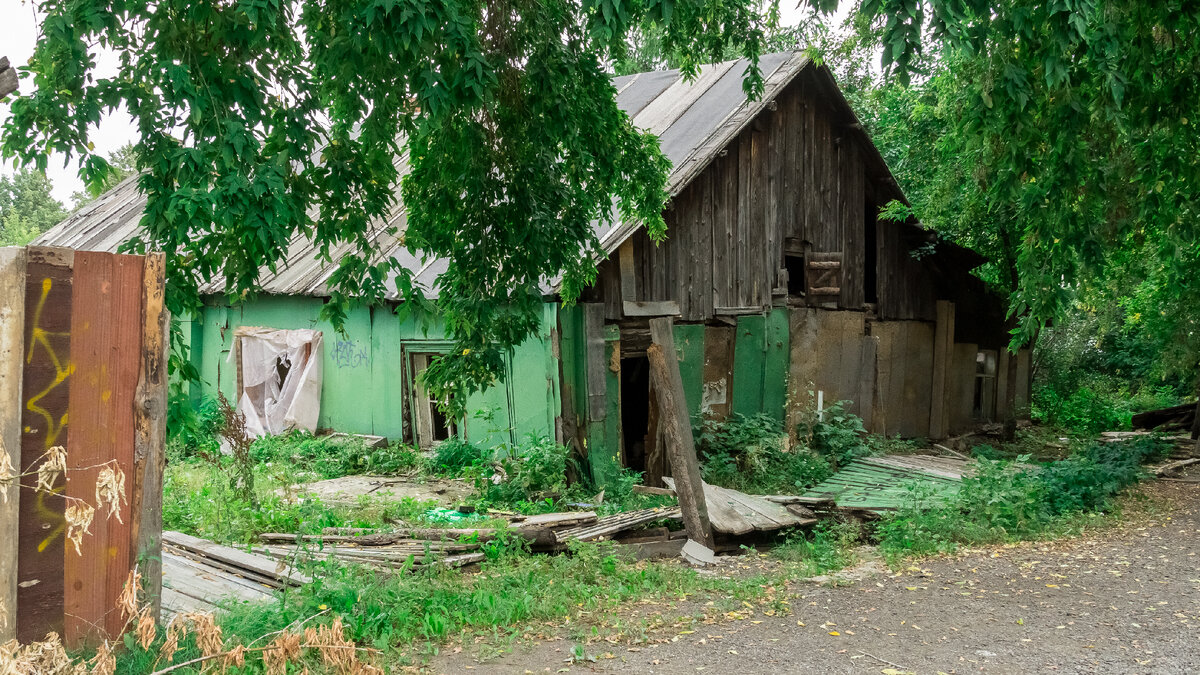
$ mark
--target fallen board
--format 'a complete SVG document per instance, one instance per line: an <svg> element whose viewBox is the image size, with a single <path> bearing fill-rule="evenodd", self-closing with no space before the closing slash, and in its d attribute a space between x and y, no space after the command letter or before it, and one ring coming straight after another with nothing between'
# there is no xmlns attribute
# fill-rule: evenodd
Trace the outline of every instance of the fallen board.
<svg viewBox="0 0 1200 675"><path fill-rule="evenodd" d="M275 561L199 538L173 531L165 531L162 538L164 546L172 546L195 558L210 561L210 566L240 568L251 574L276 580L280 583L295 586L310 583L311 579L306 575L287 566L281 566Z"/></svg>
<svg viewBox="0 0 1200 675"><path fill-rule="evenodd" d="M893 456L857 459L826 480L812 488L802 496L808 500L831 500L838 508L878 513L896 509L909 500L914 485L920 485L931 498L947 498L957 493L963 476L974 472L971 463L961 460L919 455Z"/></svg>
<svg viewBox="0 0 1200 675"><path fill-rule="evenodd" d="M682 518L679 507L659 507L616 514L600 519L592 524L554 531L554 536L557 542L561 544L572 540L585 541L591 541L610 538L614 535L657 520Z"/></svg>
<svg viewBox="0 0 1200 675"><path fill-rule="evenodd" d="M784 505L759 497L746 494L738 491L702 483L710 523L716 533L735 536L757 531L773 531L785 528L815 524L815 519L798 516L790 512ZM665 477L664 481L669 487L673 487L673 480Z"/></svg>
<svg viewBox="0 0 1200 675"><path fill-rule="evenodd" d="M201 560L165 549L162 555L162 608L160 620L166 624L177 613L202 612L211 613L242 603L270 601L273 597L273 588L208 565ZM270 564L270 559L261 559Z"/></svg>

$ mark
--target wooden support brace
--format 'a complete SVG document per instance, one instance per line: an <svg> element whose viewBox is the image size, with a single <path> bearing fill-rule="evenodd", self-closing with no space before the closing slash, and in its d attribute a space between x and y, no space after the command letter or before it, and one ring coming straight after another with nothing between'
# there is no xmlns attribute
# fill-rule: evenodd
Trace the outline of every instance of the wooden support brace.
<svg viewBox="0 0 1200 675"><path fill-rule="evenodd" d="M23 248L0 248L0 464L12 467L11 474L20 473L21 455L22 379L26 256ZM6 533L0 540L0 645L15 638L17 626L18 537L20 486L18 480L0 482L0 533Z"/></svg>
<svg viewBox="0 0 1200 675"><path fill-rule="evenodd" d="M685 526L690 538L711 549L716 547L709 519L685 395L673 340L673 321L667 317L649 320L652 342L647 351L652 381L657 398L664 438Z"/></svg>
<svg viewBox="0 0 1200 675"><path fill-rule="evenodd" d="M164 304L165 274L165 259L162 253L149 253L144 262L142 309L143 324L141 362L134 412L135 437L132 518L132 534L135 546L133 562L141 572L146 601L153 607L151 616L159 616L161 608L162 570L161 551L163 479L165 464L166 418L168 380L167 365L169 346L169 313Z"/></svg>

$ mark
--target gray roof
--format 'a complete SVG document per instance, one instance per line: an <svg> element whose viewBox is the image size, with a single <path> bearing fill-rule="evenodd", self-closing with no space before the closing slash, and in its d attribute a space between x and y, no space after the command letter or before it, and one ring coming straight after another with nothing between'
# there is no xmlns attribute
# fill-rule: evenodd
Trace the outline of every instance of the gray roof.
<svg viewBox="0 0 1200 675"><path fill-rule="evenodd" d="M800 52L782 52L761 56L760 64L765 82L764 94L757 100L748 100L741 86L748 62L744 59L703 66L695 79L687 82L678 70L656 71L614 78L618 105L630 115L635 126L658 134L662 151L673 162L667 188L673 197L698 175L810 61ZM37 238L34 244L111 252L137 233L145 202L132 176ZM261 279L262 291L269 294L328 296L327 280L337 266L320 260L317 249L304 237L292 240L286 258L273 274L264 269ZM397 235L384 234L382 226L371 235L380 256L394 256L415 273L417 283L431 293L436 279L446 268L446 261L414 255L399 241L407 223L403 207L399 202L386 223L397 227ZM596 234L609 254L639 227L639 223L622 222L613 227L597 223ZM201 293L220 293L224 287L220 278L201 287ZM334 262L350 249L349 245L329 252ZM401 176L408 172L407 156L398 159Z"/></svg>

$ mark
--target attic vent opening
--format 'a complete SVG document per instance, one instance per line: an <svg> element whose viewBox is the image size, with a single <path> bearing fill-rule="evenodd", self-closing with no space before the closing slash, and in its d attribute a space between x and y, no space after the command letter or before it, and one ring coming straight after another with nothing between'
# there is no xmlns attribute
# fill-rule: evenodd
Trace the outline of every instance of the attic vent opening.
<svg viewBox="0 0 1200 675"><path fill-rule="evenodd" d="M801 296L805 294L806 288L806 268L803 255L793 255L789 254L784 257L785 267L787 274L787 293L791 296Z"/></svg>

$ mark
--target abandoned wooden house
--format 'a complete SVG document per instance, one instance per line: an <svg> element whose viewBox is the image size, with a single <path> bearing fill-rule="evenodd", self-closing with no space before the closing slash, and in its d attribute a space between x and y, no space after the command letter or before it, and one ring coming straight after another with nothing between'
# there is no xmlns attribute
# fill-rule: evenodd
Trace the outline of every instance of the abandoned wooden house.
<svg viewBox="0 0 1200 675"><path fill-rule="evenodd" d="M619 103L637 126L656 133L671 163L667 240L655 243L634 223L597 231L608 257L600 264L598 282L571 308L548 291L540 333L510 353L506 381L468 400L468 409L484 412L456 423L442 418L415 379L424 366L451 346L441 327L396 320L388 305L356 310L339 336L318 319L330 269L318 260L310 242L294 241L285 268L264 280L264 295L234 306L213 283L203 313L185 322L185 336L203 380L191 389L196 403L219 390L236 397L240 383L229 357L238 327L323 330L330 342L323 347L318 427L404 439L425 448L454 434L485 445L515 444L530 433L577 446L601 483L620 465L653 470L655 417L646 357L650 316L675 316L675 340L689 407L696 422L765 412L793 427L805 412L844 399L872 432L934 439L1005 414L1008 387L1015 387L1018 408L1028 405L1029 354L1019 353L1016 381L1009 382L1003 305L970 271L985 261L977 253L938 239L916 223L879 220L884 205L905 198L827 69L797 52L764 55L765 92L759 100L749 100L741 89L745 60L705 66L693 82L674 70L614 78ZM43 235L37 244L112 251L135 234L144 201L130 179ZM431 291L445 261L422 260L392 237L378 242L381 253L400 258Z"/></svg>

